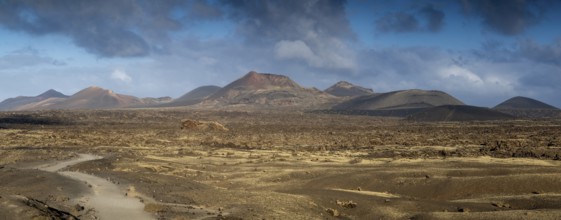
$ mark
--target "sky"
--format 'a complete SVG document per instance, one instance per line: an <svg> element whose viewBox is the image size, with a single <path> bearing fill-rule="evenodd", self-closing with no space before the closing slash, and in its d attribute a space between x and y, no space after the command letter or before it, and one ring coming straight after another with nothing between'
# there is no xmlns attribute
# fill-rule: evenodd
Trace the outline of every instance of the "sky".
<svg viewBox="0 0 561 220"><path fill-rule="evenodd" d="M471 105L491 107L513 96L531 97L561 108L561 0L396 0L392 1L372 0L169 0L165 1L147 0L0 0L0 100L21 95L34 96L52 88L69 95L90 86L99 86L123 94L145 97L179 96L199 86L208 85L223 86L253 70L260 72L287 75L303 86L324 89L341 80L371 88L376 92L410 89L442 90Z"/></svg>

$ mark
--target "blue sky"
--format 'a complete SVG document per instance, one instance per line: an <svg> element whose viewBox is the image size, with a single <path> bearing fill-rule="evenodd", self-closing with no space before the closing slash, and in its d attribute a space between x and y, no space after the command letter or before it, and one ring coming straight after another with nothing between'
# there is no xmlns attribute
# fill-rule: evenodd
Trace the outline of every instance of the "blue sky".
<svg viewBox="0 0 561 220"><path fill-rule="evenodd" d="M553 0L530 1L476 0L443 1L439 0L397 1L287 0L283 1L243 0L152 1L18 0L0 0L0 100L21 95L34 96L52 88L69 95L89 86L96 85L122 93L142 97L179 96L199 86L212 84L222 86L242 76L251 70L288 75L303 86L324 89L342 79L381 92L413 88L443 90L469 104L491 107L508 98L519 95L531 97L561 107L561 2Z"/></svg>

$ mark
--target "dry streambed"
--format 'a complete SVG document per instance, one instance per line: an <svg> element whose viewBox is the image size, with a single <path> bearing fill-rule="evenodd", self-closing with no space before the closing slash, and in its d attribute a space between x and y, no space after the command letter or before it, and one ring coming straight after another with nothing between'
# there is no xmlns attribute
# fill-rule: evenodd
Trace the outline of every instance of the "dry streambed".
<svg viewBox="0 0 561 220"><path fill-rule="evenodd" d="M179 181L194 180L209 187L205 192L214 195L220 195L220 201L215 197L202 196L196 191L185 191L185 196L212 206L224 206L233 211L233 215L245 218L268 217L283 217L298 218L291 214L297 213L300 218L320 218L327 216L338 216L351 219L447 219L451 218L478 219L488 219L495 215L504 219L522 217L529 219L560 219L561 209L561 176L559 172L561 165L558 161L521 158L502 158L480 157L425 159L360 158L361 154L353 152L298 152L267 150L241 150L220 148L211 150L195 150L182 156L152 152L139 161L129 160L116 164L115 170L133 169L142 172L164 174L175 178Z"/></svg>
<svg viewBox="0 0 561 220"><path fill-rule="evenodd" d="M32 172L46 174L59 173L59 178L79 180L73 184L87 188L84 182L91 185L92 192L73 200L72 204L79 203L90 209L95 209L95 215L103 219L113 219L140 215L134 219L151 218L150 212L162 219L172 219L176 217L199 218L220 218L228 211L228 218L264 219L314 219L337 216L343 219L491 219L495 216L502 219L561 219L561 178L559 161L524 158L459 157L426 159L420 158L369 158L363 153L353 151L319 152L303 152L280 150L245 150L222 148L181 148L164 150L148 148L134 150L135 154L122 153L102 159L92 155L81 155L75 159L42 166ZM203 204L214 209L202 209L191 204ZM72 166L71 170L80 172L61 171L68 166ZM144 200L144 205L137 200L140 195ZM121 184L105 180L106 176ZM95 173L94 177L82 172ZM141 196L137 191L150 197ZM104 152L100 148L94 152Z"/></svg>
<svg viewBox="0 0 561 220"><path fill-rule="evenodd" d="M41 166L37 167L38 169L49 172L56 172L62 175L85 183L92 188L92 192L85 195L77 200L85 203L85 207L89 207L94 209L98 218L103 219L135 219L139 220L150 219L156 219L144 211L144 204L140 202L138 198L129 197L115 184L105 179L91 175L79 172L65 171L60 171L64 168L83 162L99 159L102 157L88 154L79 154L79 157L69 160Z"/></svg>
<svg viewBox="0 0 561 220"><path fill-rule="evenodd" d="M59 125L14 125L0 130L0 196L17 194L40 200L52 206L65 202L73 205L78 201L101 214L103 208L95 207L94 195L107 191L106 201L113 197L138 197L131 192L138 190L144 195L144 210L165 219L198 217L203 218L221 217L222 210L229 210L228 218L239 217L246 219L322 219L329 216L352 219L561 219L561 179L559 159L561 120L516 121L504 122L416 123L372 117L313 114L192 111L155 111L151 110L113 111L81 111L41 112L47 116L79 122ZM22 170L18 166L27 162L65 159L74 151L114 156L90 161L83 157L72 162L42 167L50 171ZM181 130L179 122L184 118L217 121L229 128L230 132L202 132ZM69 170L93 173L94 177L55 171L75 163ZM95 176L117 180L120 184L96 183ZM94 191L84 197L67 202L57 197L75 197L89 191ZM3 217L3 203L9 199L0 197L0 219L15 219ZM206 213L194 204L214 208ZM105 189L104 184L123 188ZM535 159L507 159L512 157L539 158ZM70 211L73 207L60 207ZM26 146L46 146L40 148Z"/></svg>

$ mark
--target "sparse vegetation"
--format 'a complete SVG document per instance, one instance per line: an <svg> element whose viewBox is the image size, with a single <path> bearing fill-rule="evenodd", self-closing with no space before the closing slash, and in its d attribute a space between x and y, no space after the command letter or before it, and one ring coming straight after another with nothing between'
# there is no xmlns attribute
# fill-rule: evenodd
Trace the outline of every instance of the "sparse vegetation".
<svg viewBox="0 0 561 220"><path fill-rule="evenodd" d="M506 218L509 210L538 210L559 217L555 211L542 211L561 209L561 201L548 193L561 193L557 180L559 167L561 120L530 120L432 123L366 116L273 111L250 112L246 111L204 111L180 109L158 110L123 110L46 111L22 114L23 118L58 119L63 123L30 123L8 124L6 129L0 130L0 165L0 195L3 199L14 194L25 194L72 214L90 213L87 205L78 213L75 202L50 197L70 198L81 190L89 190L92 184L80 182L81 189L72 191L72 184L40 171L15 168L25 164L67 159L78 153L92 153L105 158L76 165L69 169L110 179L114 183L124 187L134 186L147 205L145 209L166 220L182 216L237 218L289 218L294 216L286 213L296 213L303 219L322 218L326 216L356 218L393 218L434 217L444 210L459 211L458 207L472 217L483 212L492 212ZM182 130L180 122L185 118L228 125L229 132L211 132L204 130ZM25 188L14 185L13 178L26 184ZM187 206L204 206L205 210L194 209ZM0 118L10 116L12 113L0 113ZM134 192L124 191L128 197L135 196ZM502 200L496 195L513 197ZM51 190L54 185L62 190Z"/></svg>

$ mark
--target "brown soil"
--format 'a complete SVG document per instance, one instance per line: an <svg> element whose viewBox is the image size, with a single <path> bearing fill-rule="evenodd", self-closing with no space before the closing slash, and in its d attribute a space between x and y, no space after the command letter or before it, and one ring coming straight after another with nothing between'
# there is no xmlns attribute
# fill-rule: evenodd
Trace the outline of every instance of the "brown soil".
<svg viewBox="0 0 561 220"><path fill-rule="evenodd" d="M83 172L108 179L122 187L123 195L144 197L145 210L155 217L163 219L333 219L561 219L561 175L560 146L561 121L547 120L426 123L364 116L332 115L291 112L245 112L178 110L112 110L108 111L53 111L28 113L25 122L4 121L0 134L0 219L50 217L46 213L26 204L18 195L41 202L57 210L85 219L89 219L88 208L78 209L72 199L89 190L88 185L53 173L26 168L49 161L68 159L78 153L90 153L105 157L73 166L68 170ZM225 132L181 130L181 120L185 118L218 122L231 129ZM54 121L58 123L29 123L29 118ZM0 118L11 117L11 113L1 113Z"/></svg>

